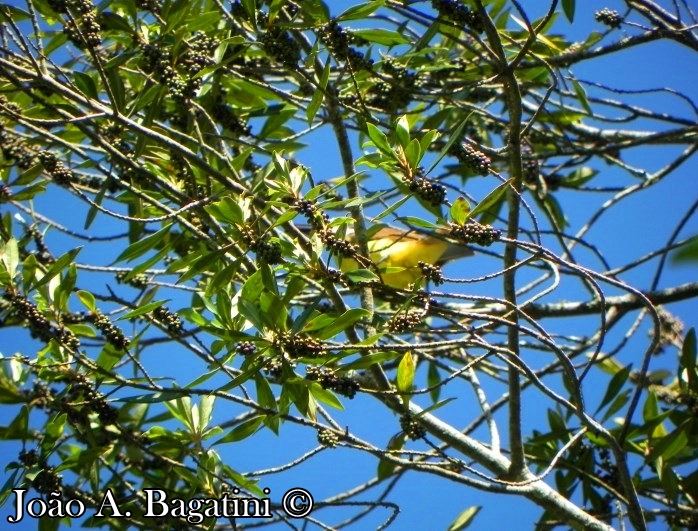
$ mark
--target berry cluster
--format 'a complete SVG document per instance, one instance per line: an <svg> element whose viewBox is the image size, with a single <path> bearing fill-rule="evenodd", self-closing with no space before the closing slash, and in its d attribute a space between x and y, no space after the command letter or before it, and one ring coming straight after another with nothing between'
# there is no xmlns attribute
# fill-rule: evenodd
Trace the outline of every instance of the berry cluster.
<svg viewBox="0 0 698 531"><path fill-rule="evenodd" d="M254 242L250 245L250 249L256 254L259 261L271 265L283 262L282 257L281 247L278 242L271 242L263 238Z"/></svg>
<svg viewBox="0 0 698 531"><path fill-rule="evenodd" d="M59 491L62 485L62 477L58 474L56 472L54 467L44 465L32 481L32 487L38 492L42 494L48 494L54 492Z"/></svg>
<svg viewBox="0 0 698 531"><path fill-rule="evenodd" d="M281 380L283 375L283 371L285 364L291 368L295 367L295 361L289 360L286 357L280 356L282 357L268 358L264 361L264 369L265 373L273 379L277 380Z"/></svg>
<svg viewBox="0 0 698 531"><path fill-rule="evenodd" d="M38 464L40 460L38 453L34 448L30 450L21 450L19 454L19 462L25 467L29 468L33 466Z"/></svg>
<svg viewBox="0 0 698 531"><path fill-rule="evenodd" d="M287 68L295 68L301 57L300 49L297 43L288 32L276 26L271 26L267 31L260 36L259 41L265 52L274 58Z"/></svg>
<svg viewBox="0 0 698 531"><path fill-rule="evenodd" d="M398 333L406 332L415 328L422 322L422 314L414 312L401 312L394 315L392 319L388 323L388 327L391 332Z"/></svg>
<svg viewBox="0 0 698 531"><path fill-rule="evenodd" d="M137 8L143 10L148 11L154 14L159 14L161 11L161 4L160 0L136 0L135 4Z"/></svg>
<svg viewBox="0 0 698 531"><path fill-rule="evenodd" d="M117 167L119 171L119 178L124 181L136 184L145 184L150 176L149 172L138 163L135 153L128 153L125 158L132 163L129 163L125 161L120 162ZM118 190L119 184L114 180L114 191Z"/></svg>
<svg viewBox="0 0 698 531"><path fill-rule="evenodd" d="M328 267L326 271L325 272L328 278L334 283L339 283L346 279L343 276L341 271L334 268Z"/></svg>
<svg viewBox="0 0 698 531"><path fill-rule="evenodd" d="M167 327L169 333L175 336L181 335L183 331L183 324L181 319L177 314L172 312L166 306L160 306L153 311L153 316Z"/></svg>
<svg viewBox="0 0 698 531"><path fill-rule="evenodd" d="M28 148L26 146L23 142L18 139L9 139L4 134L0 134L0 140L3 156L5 159L14 161L18 168L23 169L28 169L36 163L36 158L35 153Z"/></svg>
<svg viewBox="0 0 698 531"><path fill-rule="evenodd" d="M0 184L0 204L10 201L12 197L12 192L10 188L4 184Z"/></svg>
<svg viewBox="0 0 698 531"><path fill-rule="evenodd" d="M525 182L533 184L537 182L540 174L540 165L538 160L532 150L531 147L526 144L522 144L521 148L522 160L522 168L523 178Z"/></svg>
<svg viewBox="0 0 698 531"><path fill-rule="evenodd" d="M12 137L5 132L1 125L0 128L0 148L3 158L8 161L13 161L20 169L24 170L28 169L36 163L36 156L34 152L26 146L24 142L16 137ZM1 99L5 99L0 97L0 105L4 104Z"/></svg>
<svg viewBox="0 0 698 531"><path fill-rule="evenodd" d="M68 392L65 397L60 401L63 406L73 407L68 404L82 403L86 414L90 411L97 413L100 421L105 425L116 424L119 414L117 409L108 404L103 394L96 390L84 374L73 370L69 370L64 377L67 382L71 384Z"/></svg>
<svg viewBox="0 0 698 531"><path fill-rule="evenodd" d="M34 381L31 391L24 389L21 391L24 396L26 403L29 403L38 408L42 409L50 405L54 399L55 390L49 388L43 383L38 381Z"/></svg>
<svg viewBox="0 0 698 531"><path fill-rule="evenodd" d="M215 59L211 56L217 45L215 38L209 37L202 33L195 33L186 51L181 58L181 64L190 76L194 76L198 73L205 67L213 64Z"/></svg>
<svg viewBox="0 0 698 531"><path fill-rule="evenodd" d="M421 270L423 277L428 280L433 282L437 286L444 283L444 279L442 271L440 267L427 263L420 261L417 263Z"/></svg>
<svg viewBox="0 0 698 531"><path fill-rule="evenodd" d="M235 0L235 1L231 3L230 10L231 15L235 18L244 20L248 20L247 12L244 7L239 0Z"/></svg>
<svg viewBox="0 0 698 531"><path fill-rule="evenodd" d="M49 151L44 150L44 151L39 152L38 156L39 160L45 169L56 183L63 186L68 186L74 178L74 173L70 170Z"/></svg>
<svg viewBox="0 0 698 531"><path fill-rule="evenodd" d="M317 436L318 443L327 448L332 448L336 447L339 442L339 438L336 433L330 430L326 429L319 429Z"/></svg>
<svg viewBox="0 0 698 531"><path fill-rule="evenodd" d="M91 314L90 319L96 328L100 330L108 342L116 348L120 350L125 350L130 345L130 340L126 338L122 331L109 320L110 319L98 310Z"/></svg>
<svg viewBox="0 0 698 531"><path fill-rule="evenodd" d="M66 14L68 10L68 6L71 0L48 0L48 4L51 9L55 12L59 14Z"/></svg>
<svg viewBox="0 0 698 531"><path fill-rule="evenodd" d="M457 0L432 0L432 7L438 11L440 17L456 24L468 27L477 33L481 33L484 30L482 22L478 14L462 4Z"/></svg>
<svg viewBox="0 0 698 531"><path fill-rule="evenodd" d="M417 174L408 178L406 177L403 179L408 186L411 192L416 194L425 201L434 206L438 206L444 203L446 198L446 189L443 185L434 182L424 176L424 172L422 168L418 168Z"/></svg>
<svg viewBox="0 0 698 531"><path fill-rule="evenodd" d="M466 224L462 225L453 223L450 224L450 235L457 239L466 243L472 243L486 247L497 241L501 238L501 231L488 225L484 225L474 220L469 220Z"/></svg>
<svg viewBox="0 0 698 531"><path fill-rule="evenodd" d="M276 343L290 359L305 358L316 358L321 356L323 351L323 346L322 342L304 333L294 334L287 332L283 332L277 336Z"/></svg>
<svg viewBox="0 0 698 531"><path fill-rule="evenodd" d="M251 129L239 116L230 105L224 102L224 93L223 90L212 106L212 117L227 130L236 136L249 135L251 131Z"/></svg>
<svg viewBox="0 0 698 531"><path fill-rule="evenodd" d="M148 278L146 274L142 273L135 275L127 280L125 280L129 273L126 271L118 271L115 275L116 280L118 284L124 283L135 288L140 289L145 289L148 285Z"/></svg>
<svg viewBox="0 0 698 531"><path fill-rule="evenodd" d="M320 238L327 248L330 253L334 253L345 258L356 258L359 252L359 248L358 245L346 240L338 238L330 229L323 229L318 232Z"/></svg>
<svg viewBox="0 0 698 531"><path fill-rule="evenodd" d="M595 20L609 27L614 29L619 27L623 21L622 17L618 11L609 9L610 8L605 8L595 12Z"/></svg>
<svg viewBox="0 0 698 531"><path fill-rule="evenodd" d="M266 235L257 237L254 231L251 227L245 227L241 232L242 241L246 243L251 251L255 253L259 261L271 265L282 262L282 256L281 247L278 242L270 242Z"/></svg>
<svg viewBox="0 0 698 531"><path fill-rule="evenodd" d="M35 336L47 342L53 337L53 327L49 321L38 308L35 304L31 302L24 296L17 294L12 294L6 293L4 297L10 302L12 312L18 314L21 318L26 319L29 323L29 328L33 336Z"/></svg>
<svg viewBox="0 0 698 531"><path fill-rule="evenodd" d="M491 161L485 154L478 150L468 143L456 143L450 148L450 153L456 157L461 163L477 174L482 175L486 175L490 172L491 166Z"/></svg>
<svg viewBox="0 0 698 531"><path fill-rule="evenodd" d="M244 356L251 356L257 353L257 347L253 342L249 341L245 341L237 344L236 347L236 352Z"/></svg>
<svg viewBox="0 0 698 531"><path fill-rule="evenodd" d="M619 479L617 466L610 460L610 450L603 448L598 451L600 460L596 465L601 469L601 473L596 476L609 485L615 487L619 486L618 479Z"/></svg>
<svg viewBox="0 0 698 531"><path fill-rule="evenodd" d="M153 74L157 81L167 86L169 95L177 102L184 103L194 97L201 84L201 78L190 78L186 79L178 73L173 64L174 62L170 52L162 49L160 46L153 44L141 44L141 51L145 59L144 69Z"/></svg>
<svg viewBox="0 0 698 531"><path fill-rule="evenodd" d="M400 417L400 425L402 430L409 438L413 440L417 440L423 438L426 434L426 430L421 424L418 419L413 416L409 414L405 414Z"/></svg>
<svg viewBox="0 0 698 531"><path fill-rule="evenodd" d="M66 0L67 7L78 13L75 22L71 20L66 21L64 27L63 31L71 42L79 49L94 48L98 47L101 43L100 26L94 4L88 0Z"/></svg>
<svg viewBox="0 0 698 531"><path fill-rule="evenodd" d="M360 387L359 383L355 380L347 376L337 376L334 370L326 367L308 366L306 369L306 379L319 382L323 389L329 389L343 396L353 399Z"/></svg>
<svg viewBox="0 0 698 531"><path fill-rule="evenodd" d="M8 101L6 97L0 94L0 113L4 114L8 114L11 116L15 114L20 114L22 110L21 106L14 102ZM2 125L0 125L0 130L2 130Z"/></svg>
<svg viewBox="0 0 698 531"><path fill-rule="evenodd" d="M411 103L413 95L419 84L418 75L404 68L394 65L392 61L386 60L383 64L383 73L389 77L391 81L381 81L377 83L368 90L367 102L371 105L387 112L393 113L407 106Z"/></svg>
<svg viewBox="0 0 698 531"><path fill-rule="evenodd" d="M69 313L64 313L62 316L62 322L70 324L83 323L89 321L90 317L90 312L71 312Z"/></svg>
<svg viewBox="0 0 698 531"><path fill-rule="evenodd" d="M304 199L296 199L293 204L293 206L297 211L308 219L308 222L315 231L322 231L330 221L329 217L326 213L319 209L315 201Z"/></svg>
<svg viewBox="0 0 698 531"><path fill-rule="evenodd" d="M318 36L321 42L327 46L327 47L337 59L348 62L353 70L372 70L373 61L360 52L351 47L352 44L359 46L367 45L367 41L354 35L343 28L334 19L322 26L318 32Z"/></svg>
<svg viewBox="0 0 698 531"><path fill-rule="evenodd" d="M45 243L43 235L36 227L32 226L26 228L26 235L31 238L32 238L36 247L36 251L35 255L38 261L43 264L50 264L56 261L54 257L53 257Z"/></svg>
<svg viewBox="0 0 698 531"><path fill-rule="evenodd" d="M698 516L695 512L682 509L677 509L666 516L667 524L678 529L687 529L691 530L698 529Z"/></svg>
<svg viewBox="0 0 698 531"><path fill-rule="evenodd" d="M61 327L56 328L53 335L56 340L71 350L74 351L78 350L80 346L80 342L77 336L69 329L65 327L61 326Z"/></svg>

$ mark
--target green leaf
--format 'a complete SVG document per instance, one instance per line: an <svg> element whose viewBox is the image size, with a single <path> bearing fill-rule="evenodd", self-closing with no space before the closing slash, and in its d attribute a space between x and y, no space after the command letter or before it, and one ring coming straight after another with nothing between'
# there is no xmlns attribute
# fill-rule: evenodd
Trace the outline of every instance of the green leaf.
<svg viewBox="0 0 698 531"><path fill-rule="evenodd" d="M605 394L595 413L596 414L615 398L625 384L629 376L631 369L631 365L628 365L616 373L612 378L608 386Z"/></svg>
<svg viewBox="0 0 698 531"><path fill-rule="evenodd" d="M309 125L311 124L320 108L323 101L331 69L331 65L330 61L327 61L323 70L322 77L321 76L319 87L316 87L311 102L306 110L306 117Z"/></svg>
<svg viewBox="0 0 698 531"><path fill-rule="evenodd" d="M440 408L455 400L455 397L450 397L437 402L419 412L417 416L419 418Z"/></svg>
<svg viewBox="0 0 698 531"><path fill-rule="evenodd" d="M316 23L327 23L330 19L330 13L324 1L320 0L305 0L299 3L301 9L313 18Z"/></svg>
<svg viewBox="0 0 698 531"><path fill-rule="evenodd" d="M363 4L359 4L351 7L345 11L336 18L337 22L352 20L357 20L364 19L384 5L386 0L371 0L371 1Z"/></svg>
<svg viewBox="0 0 698 531"><path fill-rule="evenodd" d="M374 365L393 360L400 356L399 352L393 351L388 351L386 352L378 352L359 357L360 358L341 367L342 371L357 370L362 370Z"/></svg>
<svg viewBox="0 0 698 531"><path fill-rule="evenodd" d="M409 44L410 40L404 35L395 31L383 29L360 29L352 31L355 35L368 41L390 47L391 46L405 44Z"/></svg>
<svg viewBox="0 0 698 531"><path fill-rule="evenodd" d="M410 128L408 120L406 115L402 115L397 121L395 127L396 134L398 141L399 145L406 148L410 142L410 134L409 130Z"/></svg>
<svg viewBox="0 0 698 531"><path fill-rule="evenodd" d="M9 497L9 496L13 494L13 489L19 487L18 476L20 474L20 470L16 469L12 474L7 476L5 483L0 488L0 507L4 506Z"/></svg>
<svg viewBox="0 0 698 531"><path fill-rule="evenodd" d="M428 175L440 162L447 154L454 143L460 141L462 131L472 115L474 111L471 111L450 135L448 140L442 149L439 155L426 173ZM426 142L426 138L431 132L430 130L421 141ZM423 149L425 152L428 148L423 145Z"/></svg>
<svg viewBox="0 0 698 531"><path fill-rule="evenodd" d="M92 312L96 311L96 300L93 294L87 291L82 290L78 290L77 295L80 300L86 308Z"/></svg>
<svg viewBox="0 0 698 531"><path fill-rule="evenodd" d="M194 33L198 31L205 32L215 28L216 24L220 22L221 14L218 10L214 11L210 11L205 13L195 12L193 16L189 17L186 23L187 31Z"/></svg>
<svg viewBox="0 0 698 531"><path fill-rule="evenodd" d="M74 71L73 75L75 82L75 84L78 88L83 94L91 99L97 100L99 96L98 93L97 87L92 77L87 74L78 71Z"/></svg>
<svg viewBox="0 0 698 531"><path fill-rule="evenodd" d="M120 350L116 350L116 348L109 344L107 344L100 353L96 361L98 367L106 372L111 370L124 356L124 351Z"/></svg>
<svg viewBox="0 0 698 531"><path fill-rule="evenodd" d="M416 139L412 139L405 149L405 155L410 166L412 168L416 170L418 167L423 155L422 147L418 139L414 138Z"/></svg>
<svg viewBox="0 0 698 531"><path fill-rule="evenodd" d="M34 287L37 288L49 282L53 278L63 272L66 267L73 262L75 258L83 247L78 247L66 253L54 262L43 277L35 283Z"/></svg>
<svg viewBox="0 0 698 531"><path fill-rule="evenodd" d="M316 398L317 400L338 410L345 410L341 402L333 392L328 389L323 389L321 385L316 382L312 382L312 385L309 386L309 390L312 396Z"/></svg>
<svg viewBox="0 0 698 531"><path fill-rule="evenodd" d="M672 263L679 264L679 263L698 262L698 236L694 236L677 249L672 255Z"/></svg>
<svg viewBox="0 0 698 531"><path fill-rule="evenodd" d="M129 312L118 319L119 320L129 320L151 312L165 303L165 301L156 301L139 307L133 311Z"/></svg>
<svg viewBox="0 0 698 531"><path fill-rule="evenodd" d="M453 222L463 226L469 217L471 211L471 207L468 201L465 197L458 197L451 206L450 211L450 216Z"/></svg>
<svg viewBox="0 0 698 531"><path fill-rule="evenodd" d="M15 238L10 238L0 249L0 258L4 264L10 278L10 280L14 278L19 264L19 258L18 243Z"/></svg>
<svg viewBox="0 0 698 531"><path fill-rule="evenodd" d="M377 282L381 280L376 274L369 270L365 269L358 269L345 273L346 277L353 282L361 283L362 282Z"/></svg>
<svg viewBox="0 0 698 531"><path fill-rule="evenodd" d="M568 224L558 200L550 194L547 194L542 201L542 205L549 219L557 231L562 231Z"/></svg>
<svg viewBox="0 0 698 531"><path fill-rule="evenodd" d="M482 506L472 506L461 513L448 528L448 531L459 531L466 528L470 525L477 514L480 510Z"/></svg>
<svg viewBox="0 0 698 531"><path fill-rule="evenodd" d="M371 219L371 223L377 223L384 218L389 215L396 210L403 204L410 199L410 194L405 194L399 199L379 214Z"/></svg>
<svg viewBox="0 0 698 531"><path fill-rule="evenodd" d="M470 213L467 217L471 218L486 212L497 205L509 188L514 179L515 178L511 178L500 185L487 195Z"/></svg>
<svg viewBox="0 0 698 531"><path fill-rule="evenodd" d="M370 123L367 123L367 132L369 137L377 148L383 153L394 159L394 154L390 146L387 138L385 134L381 131L374 125Z"/></svg>
<svg viewBox="0 0 698 531"><path fill-rule="evenodd" d="M572 84L576 94L581 106L582 106L589 116L593 116L593 112L590 106L586 92L584 88L578 81L573 79Z"/></svg>
<svg viewBox="0 0 698 531"><path fill-rule="evenodd" d="M382 480L392 475L398 465L395 463L385 458L381 458L379 461L377 471L377 479ZM393 452L399 452L404 446L406 438L405 432L400 432L399 434L392 437L389 442L387 450Z"/></svg>
<svg viewBox="0 0 698 531"><path fill-rule="evenodd" d="M415 365L413 355L411 351L407 351L403 356L398 367L396 382L396 385L399 392L406 393L411 390L415 374Z"/></svg>
<svg viewBox="0 0 698 531"><path fill-rule="evenodd" d="M618 411L624 407L627 403L630 398L631 392L628 388L622 392L615 398L602 418L602 422L606 422L610 418Z"/></svg>
<svg viewBox="0 0 698 531"><path fill-rule="evenodd" d="M276 400L268 381L263 375L257 373L255 379L257 394L257 400L260 406L270 409L276 409Z"/></svg>
<svg viewBox="0 0 698 531"><path fill-rule="evenodd" d="M598 171L588 167L581 167L570 173L565 177L563 182L565 186L576 188L578 188L585 184L593 178L599 173Z"/></svg>
<svg viewBox="0 0 698 531"><path fill-rule="evenodd" d="M574 22L575 6L575 0L562 0L562 7L565 14L570 23Z"/></svg>
<svg viewBox="0 0 698 531"><path fill-rule="evenodd" d="M247 438L256 432L266 416L260 415L249 418L243 421L229 432L225 436L213 443L213 445L224 444L232 442L236 442Z"/></svg>
<svg viewBox="0 0 698 531"><path fill-rule="evenodd" d="M58 439L63 433L67 418L67 413L61 413L56 416L46 423L45 428L45 433L53 440Z"/></svg>
<svg viewBox="0 0 698 531"><path fill-rule="evenodd" d="M335 336L348 328L358 321L371 315L367 310L360 308L354 308L348 310L333 320L334 321L322 329L322 330L316 337L321 340L324 340Z"/></svg>
<svg viewBox="0 0 698 531"><path fill-rule="evenodd" d="M217 219L229 222L235 225L244 225L244 214L242 208L237 201L230 197L224 197L219 201L206 206L205 210Z"/></svg>
<svg viewBox="0 0 698 531"><path fill-rule="evenodd" d="M46 189L46 182L41 182L36 184L26 187L13 194L12 198L14 202L15 201L26 201L32 199L38 195L44 193Z"/></svg>
<svg viewBox="0 0 698 531"><path fill-rule="evenodd" d="M680 382L687 382L689 390L698 396L698 375L696 371L697 345L695 328L690 328L687 333L684 340L680 357L680 361L681 373L679 378ZM685 373L685 379L683 376Z"/></svg>
<svg viewBox="0 0 698 531"><path fill-rule="evenodd" d="M646 459L648 461L654 461L660 458L665 462L680 454L688 445L689 440L686 432L690 429L693 424L692 419L687 419L668 435L657 440Z"/></svg>
<svg viewBox="0 0 698 531"><path fill-rule="evenodd" d="M409 216L399 218L399 220L405 223L414 227L421 228L429 230L436 230L440 228L440 225L424 220L420 218Z"/></svg>
<svg viewBox="0 0 698 531"><path fill-rule="evenodd" d="M435 363L429 363L427 375L427 384L430 389L430 396L433 402L438 402L440 396L441 386L439 385L441 382L441 376Z"/></svg>
<svg viewBox="0 0 698 531"><path fill-rule="evenodd" d="M216 396L212 394L202 396L200 401L198 410L199 412L198 426L197 427L199 433L203 433L210 422L213 414L213 409L215 402Z"/></svg>
<svg viewBox="0 0 698 531"><path fill-rule="evenodd" d="M125 261L130 261L138 257L157 246L165 236L169 233L172 224L168 224L157 232L135 242L127 247L119 256L116 260L116 262Z"/></svg>

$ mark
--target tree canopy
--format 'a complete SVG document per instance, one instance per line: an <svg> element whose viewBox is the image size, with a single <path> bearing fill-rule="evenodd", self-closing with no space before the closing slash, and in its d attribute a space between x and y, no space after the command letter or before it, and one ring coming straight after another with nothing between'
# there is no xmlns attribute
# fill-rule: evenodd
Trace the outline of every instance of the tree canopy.
<svg viewBox="0 0 698 531"><path fill-rule="evenodd" d="M647 52L648 87L633 89L611 74L594 79L574 73L605 60L659 47L696 60L698 19L687 1L626 0L603 10L572 0L524 3L513 0L240 0L116 0L30 0L0 5L0 403L6 478L0 498L8 510L21 488L27 495L87 508L80 525L111 529L280 527L329 529L404 526L398 507L415 501L391 493L425 477L450 490L439 506L457 531L519 497L529 502L543 528L697 528L698 377L694 328L698 282L683 279L698 259L695 231L698 95L651 77L657 55ZM152 517L147 508L150 488L174 498L268 500L268 516L214 515L213 502ZM281 497L293 486L314 494L313 510L298 520ZM581 19L593 29L580 41L558 29ZM68 511L41 520L41 529L57 529L75 516ZM476 490L501 496L497 509L479 502ZM333 478L332 468L351 471Z"/></svg>

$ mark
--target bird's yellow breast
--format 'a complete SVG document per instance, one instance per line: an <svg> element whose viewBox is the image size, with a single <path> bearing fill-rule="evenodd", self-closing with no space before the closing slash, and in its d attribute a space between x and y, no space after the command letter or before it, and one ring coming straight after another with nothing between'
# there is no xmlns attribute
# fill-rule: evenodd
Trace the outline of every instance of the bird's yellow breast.
<svg viewBox="0 0 698 531"><path fill-rule="evenodd" d="M390 238L379 238L368 241L371 261L377 266L384 283L392 287L403 288L416 281L421 275L421 270L418 263L423 262L431 264L437 263L450 243L440 239L428 237L406 237L395 241ZM345 258L340 261L340 267L343 272L353 271L359 267L355 260ZM403 268L397 272L385 271L389 268Z"/></svg>

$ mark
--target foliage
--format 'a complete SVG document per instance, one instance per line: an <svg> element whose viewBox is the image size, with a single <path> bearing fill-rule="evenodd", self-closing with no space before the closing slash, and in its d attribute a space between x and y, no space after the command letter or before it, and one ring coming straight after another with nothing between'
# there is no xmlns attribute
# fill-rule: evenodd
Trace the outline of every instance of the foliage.
<svg viewBox="0 0 698 531"><path fill-rule="evenodd" d="M0 397L8 419L0 428L3 440L21 442L21 453L8 457L2 500L8 502L13 487L79 500L95 510L109 489L132 518L88 519L84 524L111 528L189 528L185 518L144 519L143 489L162 489L181 498L218 498L229 492L264 498L262 474L291 474L294 467L336 447L373 458L367 482L315 502L324 512L307 517L317 523L334 508L354 508L350 523L392 506L383 499L396 484L422 473L459 486L523 496L540 507L540 525L600 529L629 524L640 530L654 520L676 528L698 526L696 461L698 394L695 334L663 305L698 297L698 283L658 287L668 254L692 240L679 237L695 210L695 202L662 245L641 257L628 248L621 266L611 267L595 227L630 198L670 178L697 151L695 119L661 106L638 106L622 91L574 78L572 67L658 40L697 52L698 40L687 4L679 1L672 16L650 0L626 0L626 12L597 11L598 30L579 43L552 31L556 17L593 17L581 2L551 2L537 19L509 0L366 1L337 5L319 0L163 1L28 0L24 6L0 4L0 144L1 150L0 338L17 327L24 333L0 362ZM476 250L457 270L424 263L404 289L381 281L408 268L403 263L377 263L369 241L385 223ZM273 432L286 445L293 426L318 436L318 448L272 470L239 457L233 449ZM633 165L626 155L667 144L680 147L658 171ZM395 414L395 422L372 434L369 415L345 416L368 407ZM479 507L456 507L451 530L477 522ZM684 103L692 99L668 88L646 94ZM657 357L662 351L679 353L667 370L656 370ZM638 285L632 273L650 264L655 278ZM610 183L599 178L605 166L629 178ZM274 498L271 524L288 518ZM575 204L595 205L581 224ZM527 405L544 398L546 416ZM336 160L319 154L336 146Z"/></svg>

